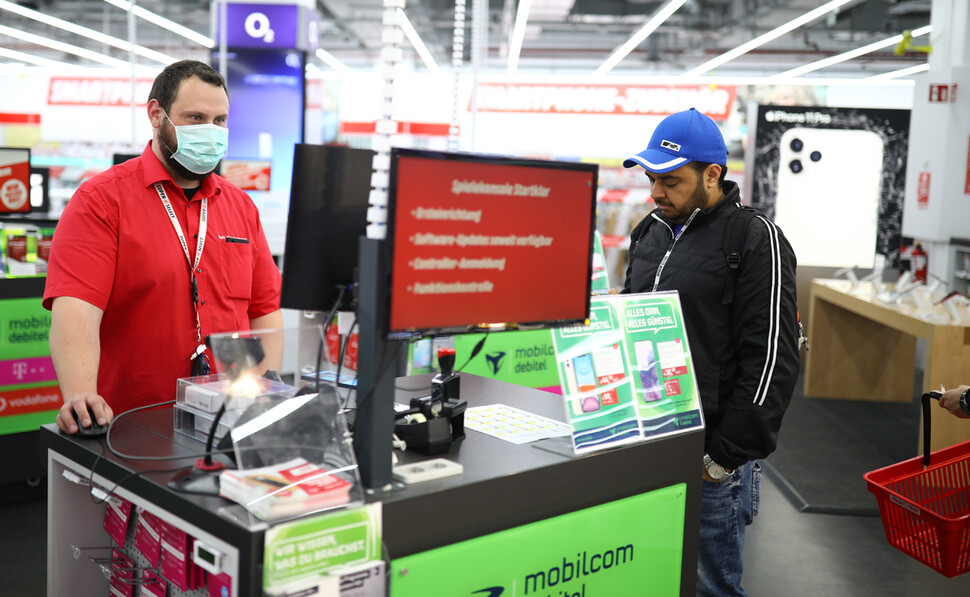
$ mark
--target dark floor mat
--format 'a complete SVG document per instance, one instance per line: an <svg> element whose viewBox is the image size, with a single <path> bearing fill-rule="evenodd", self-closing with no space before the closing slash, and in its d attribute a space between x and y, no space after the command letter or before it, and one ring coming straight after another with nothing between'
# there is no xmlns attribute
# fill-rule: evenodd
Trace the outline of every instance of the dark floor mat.
<svg viewBox="0 0 970 597"><path fill-rule="evenodd" d="M780 432L777 450L762 463L766 474L798 511L869 516L879 516L876 499L868 490L862 474L917 456L920 419L919 393L915 394L914 402L905 404L851 400L819 399L804 396L799 383Z"/></svg>

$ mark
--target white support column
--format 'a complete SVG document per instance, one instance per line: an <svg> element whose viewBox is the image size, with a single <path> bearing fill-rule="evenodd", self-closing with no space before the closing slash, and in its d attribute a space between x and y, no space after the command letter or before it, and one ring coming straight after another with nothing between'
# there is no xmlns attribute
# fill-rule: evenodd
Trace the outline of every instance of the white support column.
<svg viewBox="0 0 970 597"><path fill-rule="evenodd" d="M951 238L970 239L970 38L966 35L970 27L970 3L958 0L933 0L931 18L933 29L930 39L932 50L928 58L929 70L917 78L912 109L903 214L902 234L920 240L929 255L929 273L951 281L953 270L950 246Z"/></svg>

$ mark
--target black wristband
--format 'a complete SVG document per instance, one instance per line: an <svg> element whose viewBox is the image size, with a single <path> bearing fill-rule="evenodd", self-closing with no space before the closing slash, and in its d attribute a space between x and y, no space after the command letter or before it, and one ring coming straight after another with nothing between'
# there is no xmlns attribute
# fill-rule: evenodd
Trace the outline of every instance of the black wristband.
<svg viewBox="0 0 970 597"><path fill-rule="evenodd" d="M961 394L959 403L962 411L968 415L970 415L970 397L968 397L968 393L970 393L970 387Z"/></svg>

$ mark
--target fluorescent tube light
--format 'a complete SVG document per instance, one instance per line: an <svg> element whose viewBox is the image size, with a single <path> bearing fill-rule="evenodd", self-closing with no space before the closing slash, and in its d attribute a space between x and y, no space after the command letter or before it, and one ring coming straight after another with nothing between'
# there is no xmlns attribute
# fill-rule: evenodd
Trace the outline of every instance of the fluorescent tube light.
<svg viewBox="0 0 970 597"><path fill-rule="evenodd" d="M41 66L64 68L65 67L69 68L73 65L63 62L49 59L18 51L0 47L0 57L5 57L15 61Z"/></svg>
<svg viewBox="0 0 970 597"><path fill-rule="evenodd" d="M338 59L330 53L318 47L315 54L319 59L332 68L340 72L352 73L356 72Z"/></svg>
<svg viewBox="0 0 970 597"><path fill-rule="evenodd" d="M130 68L131 65L127 62L76 46L34 34L21 31L18 29L0 25L0 34L4 35L25 41L82 57L92 61L111 66L121 68Z"/></svg>
<svg viewBox="0 0 970 597"><path fill-rule="evenodd" d="M508 74L515 74L517 67L524 38L529 12L530 12L531 0L519 0L515 21L510 39L509 55L508 62Z"/></svg>
<svg viewBox="0 0 970 597"><path fill-rule="evenodd" d="M825 4L802 15L776 28L733 49L686 72L683 76L698 76L708 72L752 50L778 38L787 33L823 16L849 2L851 0L831 0Z"/></svg>
<svg viewBox="0 0 970 597"><path fill-rule="evenodd" d="M605 74L613 68L660 26L664 22L686 2L686 0L671 0L667 4L657 11L643 27L639 30L626 42L614 51L612 55L594 72L594 76L600 76Z"/></svg>
<svg viewBox="0 0 970 597"><path fill-rule="evenodd" d="M795 77L858 57L874 51L899 44L903 39L903 35L899 34L881 41L872 43L850 51L814 62L773 75L772 77L786 78ZM932 26L926 26L912 31L913 38L932 33Z"/></svg>
<svg viewBox="0 0 970 597"><path fill-rule="evenodd" d="M862 81L872 82L885 81L920 73L925 72L929 70L929 64L922 64L914 66L863 78Z"/></svg>
<svg viewBox="0 0 970 597"><path fill-rule="evenodd" d="M131 45L128 41L85 27L23 7L7 0L0 0L0 9L64 30L125 51L131 51ZM175 61L175 58L153 50L136 45L134 49L135 54L163 64L169 64Z"/></svg>
<svg viewBox="0 0 970 597"><path fill-rule="evenodd" d="M428 68L433 73L439 73L440 69L431 55L429 50L412 25L402 8L397 8L400 19L400 25L412 45Z"/></svg>
<svg viewBox="0 0 970 597"><path fill-rule="evenodd" d="M193 30L176 23L142 7L137 5L132 8L131 3L126 0L104 0L107 2L126 11L132 11L134 15L192 41L210 49L214 48L216 44L214 40Z"/></svg>

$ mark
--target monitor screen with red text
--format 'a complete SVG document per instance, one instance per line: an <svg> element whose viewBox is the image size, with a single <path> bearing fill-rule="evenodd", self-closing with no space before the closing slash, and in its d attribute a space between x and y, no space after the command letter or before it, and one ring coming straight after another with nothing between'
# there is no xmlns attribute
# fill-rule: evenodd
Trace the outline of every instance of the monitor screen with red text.
<svg viewBox="0 0 970 597"><path fill-rule="evenodd" d="M586 163L524 159L394 148L391 158L388 231L392 253L389 331L392 337L507 329L528 329L576 324L588 319L591 284L591 264L598 165Z"/></svg>

